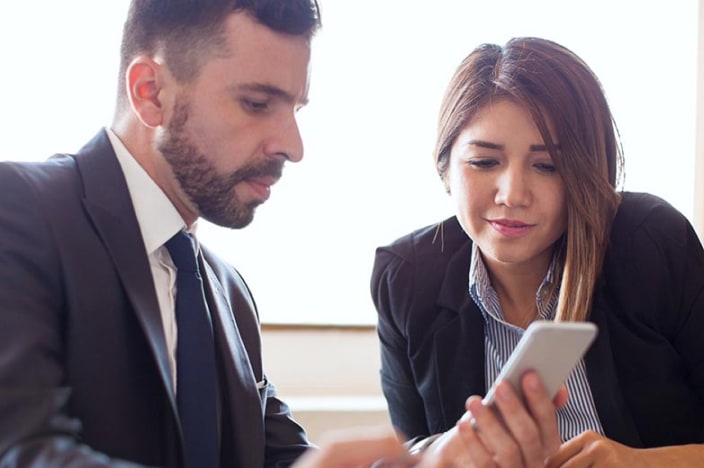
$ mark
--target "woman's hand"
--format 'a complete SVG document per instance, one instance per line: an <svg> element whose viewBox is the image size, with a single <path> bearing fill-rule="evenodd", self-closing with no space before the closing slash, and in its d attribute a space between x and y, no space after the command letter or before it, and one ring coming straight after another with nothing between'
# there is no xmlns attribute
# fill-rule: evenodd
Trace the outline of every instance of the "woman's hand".
<svg viewBox="0 0 704 468"><path fill-rule="evenodd" d="M467 412L455 426L440 437L427 449L420 460L409 456L394 434L371 434L367 431L356 434L349 430L329 434L318 450L309 451L296 463L295 468L343 467L364 466L392 466L397 467L414 466L419 468L442 467L543 467L546 459L558 450L560 443L555 411L567 402L567 390L563 387L553 401L546 393L536 372L529 372L522 379L523 392L526 398L525 407L507 382L499 385L494 409L485 407L477 395L467 399Z"/></svg>
<svg viewBox="0 0 704 468"><path fill-rule="evenodd" d="M635 449L611 440L606 437L592 431L586 431L578 436L564 443L556 453L549 457L546 463L546 467L553 468L559 467L566 468L593 467L599 468L616 467L637 467L641 468L656 467L664 467L673 468L697 466L704 466L704 444L692 444L676 446L668 446L645 449Z"/></svg>
<svg viewBox="0 0 704 468"><path fill-rule="evenodd" d="M553 401L546 393L536 372L528 372L521 381L526 401L525 407L507 382L503 382L498 386L494 409L484 406L478 396L470 397L467 402L467 414L460 420L455 428L447 432L432 445L424 457L421 466L519 467L543 467L546 459L560 448L560 439L555 411L567 402L567 389L563 387Z"/></svg>
<svg viewBox="0 0 704 468"><path fill-rule="evenodd" d="M587 431L563 444L558 451L547 459L546 467L613 467L634 466L643 467L648 466L639 457L639 450L634 449L618 443L603 436L593 431Z"/></svg>
<svg viewBox="0 0 704 468"><path fill-rule="evenodd" d="M483 451L477 449L482 445L468 420L460 420L455 427L447 431L432 444L424 453L421 462L416 466L419 468L448 468L492 466L491 464L487 465L491 460L487 458Z"/></svg>

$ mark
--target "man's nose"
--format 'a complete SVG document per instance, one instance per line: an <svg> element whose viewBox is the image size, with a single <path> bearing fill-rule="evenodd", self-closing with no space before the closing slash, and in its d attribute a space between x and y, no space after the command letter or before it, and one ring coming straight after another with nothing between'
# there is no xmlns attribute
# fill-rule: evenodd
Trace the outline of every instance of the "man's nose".
<svg viewBox="0 0 704 468"><path fill-rule="evenodd" d="M273 134L266 145L265 150L268 155L278 155L283 157L287 160L293 162L298 162L302 160L303 154L303 143L298 124L295 116L291 116L282 124L273 129Z"/></svg>

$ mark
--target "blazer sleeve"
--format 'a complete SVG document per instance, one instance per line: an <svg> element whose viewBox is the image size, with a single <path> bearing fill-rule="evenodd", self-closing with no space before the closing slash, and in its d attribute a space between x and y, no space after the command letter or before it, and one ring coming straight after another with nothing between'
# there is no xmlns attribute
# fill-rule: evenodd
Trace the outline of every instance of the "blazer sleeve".
<svg viewBox="0 0 704 468"><path fill-rule="evenodd" d="M388 248L377 249L371 277L371 293L378 315L377 329L381 347L381 377L382 389L388 405L392 423L404 438L430 435L423 402L417 389L410 357L408 353L409 346L407 333L408 317L413 300L411 294L414 289L414 278L412 264Z"/></svg>
<svg viewBox="0 0 704 468"><path fill-rule="evenodd" d="M608 335L619 389L609 389L602 393L602 398L620 390L624 397L624 409L632 415L638 435L638 442L646 447L701 442L704 438L704 343L701 336L704 329L704 250L689 221L668 203L652 195L628 192L623 194L622 203L614 223L605 262L601 289L595 310L606 315L603 324ZM601 373L595 371L592 386L606 390L602 386L606 381L596 377ZM592 362L592 370L603 368L603 363ZM607 419L619 413L604 412L601 417Z"/></svg>
<svg viewBox="0 0 704 468"><path fill-rule="evenodd" d="M311 446L307 439L304 429L293 419L288 406L278 398L274 385L268 384L266 388L265 428L266 440L265 466L275 468L287 467L293 464Z"/></svg>
<svg viewBox="0 0 704 468"><path fill-rule="evenodd" d="M666 287L660 288L665 298L665 304L656 320L688 368L689 380L700 399L704 401L704 341L701 334L704 329L704 251L697 235L689 221L680 213L665 202L656 208L645 223L642 238L643 246L636 245L634 249L644 252L651 252L657 259L656 264L660 265L660 284Z"/></svg>
<svg viewBox="0 0 704 468"><path fill-rule="evenodd" d="M51 228L42 213L42 206L27 174L10 164L4 163L0 165L0 318L0 460L0 466L135 466L129 463L110 459L80 443L81 422L67 415L66 408L71 393L61 361L64 351L64 339L60 316L66 312L60 279L60 260L52 239Z"/></svg>

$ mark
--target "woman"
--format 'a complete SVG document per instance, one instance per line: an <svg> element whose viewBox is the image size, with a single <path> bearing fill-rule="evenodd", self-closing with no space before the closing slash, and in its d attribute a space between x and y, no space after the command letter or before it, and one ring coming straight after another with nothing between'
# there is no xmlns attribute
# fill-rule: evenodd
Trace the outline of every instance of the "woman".
<svg viewBox="0 0 704 468"><path fill-rule="evenodd" d="M549 456L549 464L636 466L704 463L704 289L704 251L688 221L665 201L648 194L620 193L616 189L622 167L622 156L613 119L598 79L581 59L559 44L536 38L514 38L503 47L488 44L478 47L459 65L442 103L435 158L437 170L456 206L456 217L414 232L377 251L371 285L379 316L378 329L382 351L382 384L393 422L409 439L444 434L431 446L440 451L454 450L473 464L540 465ZM524 379L524 390L537 389L523 406L508 387L494 412L482 407L479 395L484 395L525 329L534 320L593 321L599 328L598 338L566 382L568 393L551 402L533 373ZM455 427L467 409L474 421Z"/></svg>

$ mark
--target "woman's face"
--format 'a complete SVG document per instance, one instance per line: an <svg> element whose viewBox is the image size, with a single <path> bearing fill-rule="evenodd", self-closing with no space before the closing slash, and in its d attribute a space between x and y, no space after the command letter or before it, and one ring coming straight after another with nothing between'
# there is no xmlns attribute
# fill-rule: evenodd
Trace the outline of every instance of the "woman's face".
<svg viewBox="0 0 704 468"><path fill-rule="evenodd" d="M534 271L547 269L552 255L552 246L566 230L566 207L564 183L527 108L506 99L501 99L488 104L478 112L459 134L451 150L446 182L456 206L456 213L464 230L478 246L489 269L506 268ZM553 136L552 124L547 122Z"/></svg>

